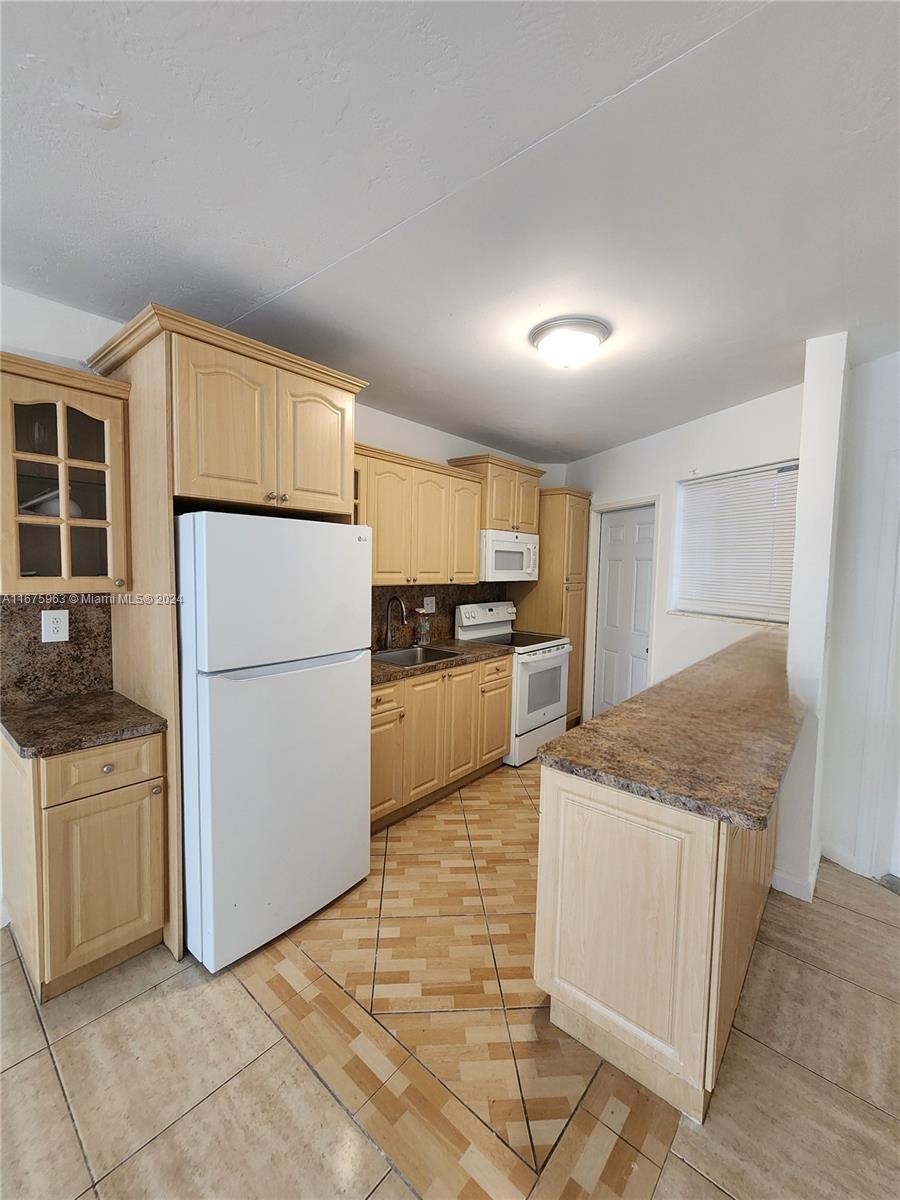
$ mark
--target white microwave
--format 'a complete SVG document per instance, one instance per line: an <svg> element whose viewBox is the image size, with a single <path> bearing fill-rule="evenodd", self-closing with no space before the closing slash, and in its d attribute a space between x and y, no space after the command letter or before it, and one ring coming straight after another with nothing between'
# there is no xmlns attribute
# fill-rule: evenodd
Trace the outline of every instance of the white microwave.
<svg viewBox="0 0 900 1200"><path fill-rule="evenodd" d="M481 531L481 581L497 581L538 580L539 535L487 529Z"/></svg>

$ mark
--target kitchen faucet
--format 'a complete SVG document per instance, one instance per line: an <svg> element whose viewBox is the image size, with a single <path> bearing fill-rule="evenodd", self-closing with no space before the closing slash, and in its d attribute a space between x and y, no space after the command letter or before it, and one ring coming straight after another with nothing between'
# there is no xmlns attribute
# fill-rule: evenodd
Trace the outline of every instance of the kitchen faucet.
<svg viewBox="0 0 900 1200"><path fill-rule="evenodd" d="M391 596L387 603L385 619L386 624L385 633L385 650L390 650L392 647L392 638L390 622L391 605L395 602L400 605L401 621L404 626L407 622L407 611L404 603L400 596L395 594Z"/></svg>

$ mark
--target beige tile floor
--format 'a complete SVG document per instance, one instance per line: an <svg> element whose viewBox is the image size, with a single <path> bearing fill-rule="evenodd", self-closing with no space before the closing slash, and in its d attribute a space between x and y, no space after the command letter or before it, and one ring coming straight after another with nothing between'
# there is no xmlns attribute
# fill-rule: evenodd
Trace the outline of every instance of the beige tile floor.
<svg viewBox="0 0 900 1200"><path fill-rule="evenodd" d="M538 772L505 768L373 839L370 878L325 910L234 968L213 978L189 958L178 964L160 947L37 1010L7 930L2 934L2 1177L3 1200L164 1197L406 1200L410 1197L563 1200L602 1197L665 1200L864 1200L896 1193L900 1174L900 1005L895 997L900 898L825 861L813 906L772 893L707 1121L698 1127L550 1024L546 997L531 977L538 814Z"/></svg>

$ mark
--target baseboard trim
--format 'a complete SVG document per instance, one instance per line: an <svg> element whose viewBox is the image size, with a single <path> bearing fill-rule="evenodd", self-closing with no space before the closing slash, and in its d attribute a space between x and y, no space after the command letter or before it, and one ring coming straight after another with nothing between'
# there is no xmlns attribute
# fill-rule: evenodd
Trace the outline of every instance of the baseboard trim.
<svg viewBox="0 0 900 1200"><path fill-rule="evenodd" d="M773 889L804 901L811 902L814 894L817 872L812 877L803 879L776 868L774 872L771 884Z"/></svg>

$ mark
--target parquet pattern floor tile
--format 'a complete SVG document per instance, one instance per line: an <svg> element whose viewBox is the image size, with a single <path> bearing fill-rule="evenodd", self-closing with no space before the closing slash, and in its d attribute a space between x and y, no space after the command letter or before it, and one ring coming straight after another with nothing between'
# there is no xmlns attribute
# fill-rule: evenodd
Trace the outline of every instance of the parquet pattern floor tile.
<svg viewBox="0 0 900 1200"><path fill-rule="evenodd" d="M539 768L505 767L372 837L370 876L287 935L235 967L235 973L327 1085L386 1152L402 1175L423 1194L467 1199L526 1196L538 1177L536 1196L649 1196L674 1131L669 1108L608 1065L598 1074L599 1058L549 1022L549 999L533 978L539 814L537 810Z"/></svg>

